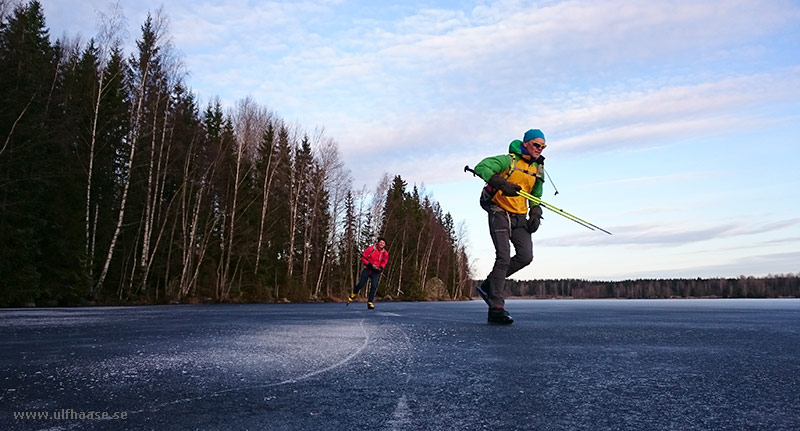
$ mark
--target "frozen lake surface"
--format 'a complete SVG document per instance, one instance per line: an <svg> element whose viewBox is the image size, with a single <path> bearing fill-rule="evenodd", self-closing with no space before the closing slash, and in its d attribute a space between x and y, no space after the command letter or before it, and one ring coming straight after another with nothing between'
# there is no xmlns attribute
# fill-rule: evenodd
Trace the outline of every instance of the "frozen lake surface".
<svg viewBox="0 0 800 431"><path fill-rule="evenodd" d="M510 300L506 306L517 321L511 326L487 325L483 301L436 303L376 303L376 309L368 312L364 304L294 304L171 306L0 310L0 422L2 429L111 429L392 430L468 430L472 429L539 430L800 430L800 299L715 299L701 300ZM124 415L124 419L89 420L92 414ZM33 415L51 414L50 419L32 419Z"/></svg>

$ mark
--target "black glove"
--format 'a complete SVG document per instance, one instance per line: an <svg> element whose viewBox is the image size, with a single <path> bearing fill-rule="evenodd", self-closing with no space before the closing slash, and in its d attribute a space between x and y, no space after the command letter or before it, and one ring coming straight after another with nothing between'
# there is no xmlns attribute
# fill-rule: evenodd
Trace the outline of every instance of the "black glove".
<svg viewBox="0 0 800 431"><path fill-rule="evenodd" d="M369 261L366 265L366 269L370 270L374 270L377 268L370 262Z"/></svg>
<svg viewBox="0 0 800 431"><path fill-rule="evenodd" d="M509 182L504 178L499 175L495 174L488 181L489 185L493 187L502 191L504 195L510 197L517 196L518 191L522 190L521 186Z"/></svg>
<svg viewBox="0 0 800 431"><path fill-rule="evenodd" d="M527 223L527 230L529 233L533 233L537 231L540 225L542 217L542 211L541 207L537 205L530 208Z"/></svg>

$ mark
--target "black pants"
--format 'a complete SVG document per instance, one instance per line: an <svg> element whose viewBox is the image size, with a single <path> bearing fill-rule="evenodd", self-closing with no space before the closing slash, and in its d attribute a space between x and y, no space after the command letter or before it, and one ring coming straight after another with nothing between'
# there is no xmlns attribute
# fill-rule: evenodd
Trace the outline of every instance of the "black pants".
<svg viewBox="0 0 800 431"><path fill-rule="evenodd" d="M357 284L354 288L353 293L356 294L363 288L369 278L370 281L370 288L368 298L368 302L374 302L374 298L377 288L380 275L380 271L374 271L367 268L364 268L361 273L359 282Z"/></svg>
<svg viewBox="0 0 800 431"><path fill-rule="evenodd" d="M491 237L495 248L495 262L492 270L487 278L490 283L490 291L489 302L491 307L504 307L504 297L503 292L505 279L531 263L533 258L531 234L527 230L527 219L525 214L512 214L502 210L497 211L491 210L488 215L488 219ZM515 255L511 257L510 244L514 245Z"/></svg>

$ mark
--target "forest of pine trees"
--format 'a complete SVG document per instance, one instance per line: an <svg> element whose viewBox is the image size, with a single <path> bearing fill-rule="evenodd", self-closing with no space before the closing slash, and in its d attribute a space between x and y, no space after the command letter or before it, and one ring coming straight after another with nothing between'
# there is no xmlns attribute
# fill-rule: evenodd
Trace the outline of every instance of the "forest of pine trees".
<svg viewBox="0 0 800 431"><path fill-rule="evenodd" d="M468 260L450 215L398 176L385 176L374 191L355 190L335 141L319 131L310 132L288 123L249 97L226 111L217 99L201 108L185 81L161 12L148 16L136 41L136 53L124 53L119 35L121 17L118 11L102 16L99 35L84 44L68 40L51 41L40 2L20 4L4 1L0 2L0 135L0 306L186 302L301 301L341 298L353 285L360 267L359 255L379 234L386 237L391 258L377 294L401 299L460 298L468 295L471 287Z"/></svg>

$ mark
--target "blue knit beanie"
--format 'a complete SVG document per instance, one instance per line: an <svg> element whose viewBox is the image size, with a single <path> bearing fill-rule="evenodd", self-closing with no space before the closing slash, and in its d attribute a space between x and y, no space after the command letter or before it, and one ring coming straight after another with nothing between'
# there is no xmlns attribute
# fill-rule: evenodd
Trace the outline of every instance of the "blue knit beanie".
<svg viewBox="0 0 800 431"><path fill-rule="evenodd" d="M527 131L526 131L523 138L522 142L527 142L533 139L538 138L545 139L545 137L542 131L538 129L531 129Z"/></svg>

